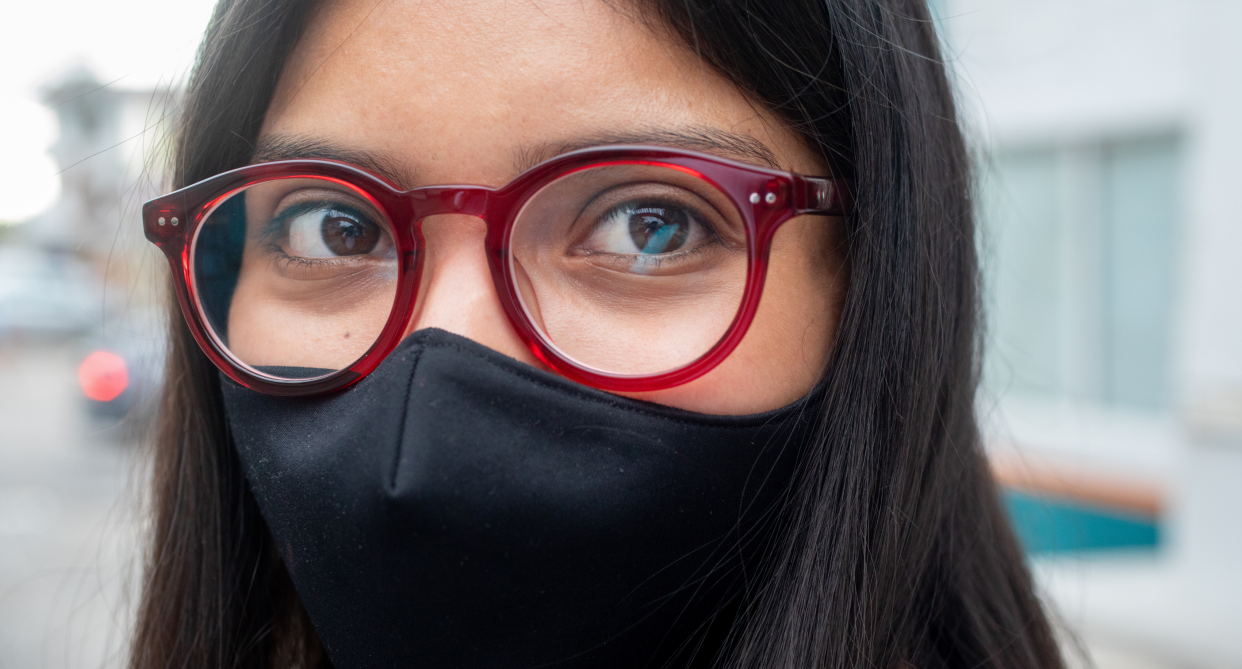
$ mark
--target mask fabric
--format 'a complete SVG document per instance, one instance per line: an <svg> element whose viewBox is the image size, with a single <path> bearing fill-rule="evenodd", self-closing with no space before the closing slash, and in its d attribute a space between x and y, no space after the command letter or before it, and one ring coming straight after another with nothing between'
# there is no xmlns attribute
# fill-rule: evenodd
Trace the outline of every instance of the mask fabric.
<svg viewBox="0 0 1242 669"><path fill-rule="evenodd" d="M373 667L474 668L655 668L710 660L713 630L726 629L768 543L774 520L813 422L804 410L813 395L774 412L742 417L708 416L599 392L518 362L469 340L440 330L422 330L411 336L370 375L346 391L313 398L281 398L248 390L222 376L226 413L248 482L305 606L336 669Z"/></svg>

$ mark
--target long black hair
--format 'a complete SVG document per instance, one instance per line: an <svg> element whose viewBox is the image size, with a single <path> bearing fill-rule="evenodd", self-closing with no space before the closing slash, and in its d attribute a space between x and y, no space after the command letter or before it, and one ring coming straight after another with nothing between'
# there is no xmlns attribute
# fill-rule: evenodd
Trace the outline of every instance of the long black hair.
<svg viewBox="0 0 1242 669"><path fill-rule="evenodd" d="M959 667L1059 668L1063 665L1051 630L997 496L982 450L973 408L980 363L980 308L970 165L933 26L923 0L632 0L626 5L668 28L755 101L775 112L834 168L857 179L856 212L847 220L848 287L815 432L783 510L779 532L740 611L700 661L739 669L849 667L868 669ZM224 421L218 377L173 306L171 356L155 454L152 537L131 659L133 669L328 666L326 657L250 496ZM220 0L184 101L174 157L174 186L186 185L248 162L280 73L314 6L309 0Z"/></svg>

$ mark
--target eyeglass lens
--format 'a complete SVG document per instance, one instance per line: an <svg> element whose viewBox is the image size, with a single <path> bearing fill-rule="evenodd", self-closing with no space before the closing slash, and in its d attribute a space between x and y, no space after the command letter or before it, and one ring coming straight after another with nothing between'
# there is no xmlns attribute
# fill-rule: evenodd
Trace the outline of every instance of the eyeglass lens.
<svg viewBox="0 0 1242 669"><path fill-rule="evenodd" d="M560 355L594 371L626 375L651 375L680 368L708 352L726 333L740 307L747 276L747 234L743 218L723 193L702 178L671 167L635 164L603 165L577 170L549 182L524 201L514 219L509 239L509 271L527 320ZM256 183L219 203L198 229L191 251L196 297L207 326L234 359L270 379L311 379L350 367L378 340L394 307L398 284L398 257L392 221L359 190L325 178L289 178Z"/></svg>

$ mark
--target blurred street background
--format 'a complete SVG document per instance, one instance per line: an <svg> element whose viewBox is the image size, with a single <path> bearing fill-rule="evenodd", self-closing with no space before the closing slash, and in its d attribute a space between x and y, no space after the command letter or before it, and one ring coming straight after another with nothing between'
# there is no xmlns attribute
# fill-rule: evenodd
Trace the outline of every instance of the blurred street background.
<svg viewBox="0 0 1242 669"><path fill-rule="evenodd" d="M1242 261L1242 162L1242 38L1242 1L1210 0L1163 3L1146 0L936 0L931 3L978 163L980 242L987 284L988 351L979 408L994 469L1044 595L1059 621L1075 664L1111 669L1242 668ZM53 1L5 10L20 29L0 43L0 377L0 669L122 667L141 555L144 436L161 379L166 265L140 235L140 203L165 188L167 138L191 60L210 13L212 1L117 0L111 3Z"/></svg>
<svg viewBox="0 0 1242 669"><path fill-rule="evenodd" d="M979 160L981 237L989 313L988 354L979 405L997 478L1008 487L1007 502L1046 596L1102 667L1242 667L1242 262L1242 212L1236 204L1242 176L1236 157L1242 149L1242 41L1230 27L1242 19L1242 2L1203 0L1181 2L939 0L932 4Z"/></svg>
<svg viewBox="0 0 1242 669"><path fill-rule="evenodd" d="M162 363L164 317L158 310L166 273L139 230L139 206L163 186L165 140L180 88L214 4L207 0L126 0L114 3L69 2L23 3L5 7L7 38L0 42L0 337L0 669L124 667L136 579L140 572L139 538L144 474L141 435Z"/></svg>
<svg viewBox="0 0 1242 669"><path fill-rule="evenodd" d="M56 137L49 150L58 172L55 198L40 212L24 220L0 222L0 668L122 666L138 556L142 473L141 442L162 365L164 317L155 307L163 277L135 227L137 205L154 190L143 168L159 156L158 151L121 151L118 138L136 124L140 134L152 104L161 104L167 95L103 88L86 65L74 64L39 90L41 103L54 110ZM44 181L57 172L27 166Z"/></svg>

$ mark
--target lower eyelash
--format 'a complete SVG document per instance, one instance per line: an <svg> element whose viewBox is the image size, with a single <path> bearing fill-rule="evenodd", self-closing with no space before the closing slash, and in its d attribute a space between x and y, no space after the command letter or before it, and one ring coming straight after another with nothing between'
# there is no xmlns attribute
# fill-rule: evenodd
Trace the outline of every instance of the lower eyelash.
<svg viewBox="0 0 1242 669"><path fill-rule="evenodd" d="M274 257L275 261L290 266L294 265L306 268L311 267L320 267L335 264L342 264L341 260L348 262L349 258L314 258L295 256L289 254L277 244L268 244L267 249Z"/></svg>
<svg viewBox="0 0 1242 669"><path fill-rule="evenodd" d="M600 258L633 267L641 262L642 267L650 269L658 269L667 264L677 264L689 262L694 255L704 253L707 247L716 246L717 242L714 238L693 248L668 254L652 254L648 255L626 254L617 254L594 251L586 251L584 255Z"/></svg>

